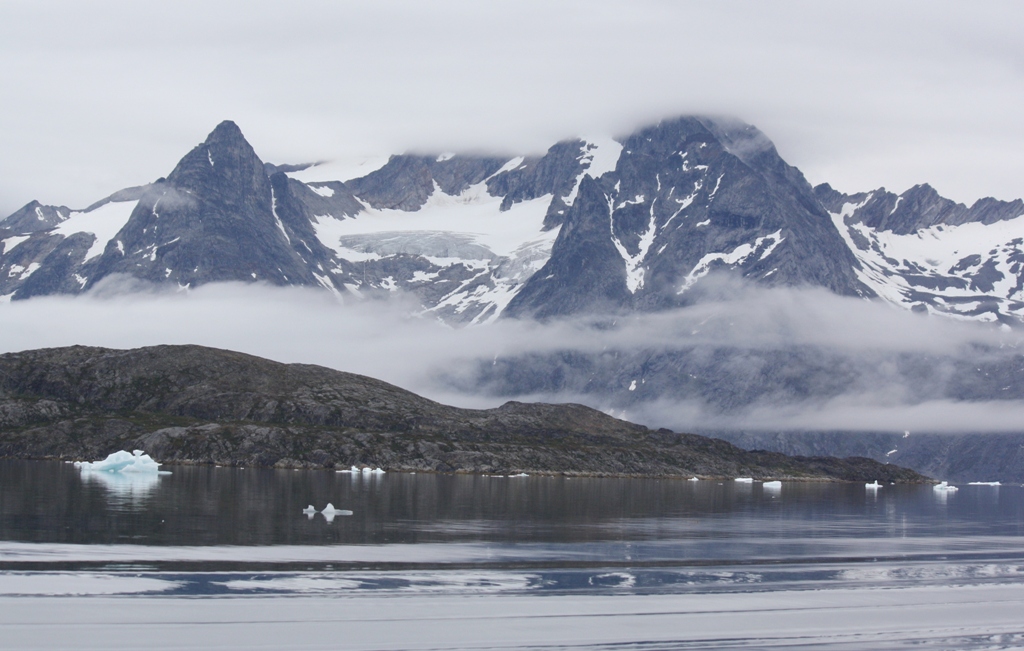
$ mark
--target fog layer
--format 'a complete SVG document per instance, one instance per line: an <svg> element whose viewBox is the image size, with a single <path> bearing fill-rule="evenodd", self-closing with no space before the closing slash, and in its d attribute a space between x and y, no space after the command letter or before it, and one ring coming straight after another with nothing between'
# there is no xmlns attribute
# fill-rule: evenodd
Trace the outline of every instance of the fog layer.
<svg viewBox="0 0 1024 651"><path fill-rule="evenodd" d="M410 316L417 306L399 295L390 300L342 301L320 290L235 284L208 285L186 293L109 285L84 296L36 298L0 306L0 348L3 352L76 344L123 348L162 344L197 344L241 351L284 362L311 363L376 377L449 404L473 407L495 406L509 399L582 402L638 422L681 430L698 428L977 431L1017 431L1024 420L1024 386L1017 380L1022 336L1015 330L914 314L875 302L839 297L820 290L762 289L719 279L705 284L703 301L693 307L649 315L606 315L544 323L506 319L487 326L453 328L431 319Z"/></svg>

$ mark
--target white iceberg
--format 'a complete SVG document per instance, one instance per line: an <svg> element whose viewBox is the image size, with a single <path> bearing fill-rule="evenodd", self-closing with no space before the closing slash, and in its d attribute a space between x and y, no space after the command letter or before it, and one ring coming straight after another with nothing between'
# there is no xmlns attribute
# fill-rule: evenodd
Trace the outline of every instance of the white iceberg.
<svg viewBox="0 0 1024 651"><path fill-rule="evenodd" d="M880 484L876 479L873 483L866 483L865 485L865 489L876 490L882 487L884 485Z"/></svg>
<svg viewBox="0 0 1024 651"><path fill-rule="evenodd" d="M996 487L1001 486L1001 482L997 481L991 482L986 482L978 481L976 482L969 482L968 485L975 486L989 486Z"/></svg>
<svg viewBox="0 0 1024 651"><path fill-rule="evenodd" d="M956 492L959 489L955 486L950 485L945 481L943 481L933 487L934 491L946 493Z"/></svg>
<svg viewBox="0 0 1024 651"><path fill-rule="evenodd" d="M75 466L86 471L117 473L159 473L159 463L154 460L142 450L135 450L131 453L122 450L111 454L105 460L93 462L75 462Z"/></svg>
<svg viewBox="0 0 1024 651"><path fill-rule="evenodd" d="M781 490L782 482L780 481L770 481L762 483L763 489L774 490Z"/></svg>
<svg viewBox="0 0 1024 651"><path fill-rule="evenodd" d="M354 513L350 510L336 509L332 503L328 503L322 512L323 515L327 522L333 522L336 516L349 516Z"/></svg>
<svg viewBox="0 0 1024 651"><path fill-rule="evenodd" d="M699 481L699 478L695 476L692 477L687 480L688 481Z"/></svg>
<svg viewBox="0 0 1024 651"><path fill-rule="evenodd" d="M747 477L739 477L734 479L734 481L738 483L742 483L749 484L753 483L753 478Z"/></svg>

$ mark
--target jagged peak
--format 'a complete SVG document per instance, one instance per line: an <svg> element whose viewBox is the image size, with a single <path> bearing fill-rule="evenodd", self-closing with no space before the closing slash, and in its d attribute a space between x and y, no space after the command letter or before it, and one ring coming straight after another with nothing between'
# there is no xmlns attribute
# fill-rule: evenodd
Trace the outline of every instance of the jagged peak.
<svg viewBox="0 0 1024 651"><path fill-rule="evenodd" d="M213 129L202 144L197 148L213 152L226 151L240 153L247 157L258 158L257 154L236 123L230 120L224 120ZM262 160L259 166L263 166Z"/></svg>
<svg viewBox="0 0 1024 651"><path fill-rule="evenodd" d="M247 142L241 130L235 122L230 120L224 120L218 124L208 136L205 142L207 144L226 141L243 141Z"/></svg>
<svg viewBox="0 0 1024 651"><path fill-rule="evenodd" d="M179 184L186 178L190 178L197 174L201 177L210 173L220 176L230 170L245 170L244 174L265 176L264 164L242 133L241 129L233 121L225 120L218 124L206 139L181 159L166 180L174 185Z"/></svg>

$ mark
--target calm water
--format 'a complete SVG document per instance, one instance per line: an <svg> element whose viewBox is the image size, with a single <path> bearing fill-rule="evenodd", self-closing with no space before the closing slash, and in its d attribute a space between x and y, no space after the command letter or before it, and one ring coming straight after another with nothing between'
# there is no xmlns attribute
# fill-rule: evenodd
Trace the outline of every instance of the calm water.
<svg viewBox="0 0 1024 651"><path fill-rule="evenodd" d="M339 625L338 635L362 635L347 648L493 648L492 631L507 630L506 647L650 646L654 648L1024 648L1024 489L1018 486L965 486L948 495L926 486L888 486L868 492L862 484L786 483L778 490L737 482L388 474L377 477L322 471L171 467L171 475L129 478L84 473L65 463L0 461L0 648L54 648L104 617L121 624L165 619L168 648L207 641L211 621L225 628L217 648L260 648L302 639L308 648L336 648L312 632ZM70 608L66 628L32 619L52 598ZM90 648L132 648L133 639L104 632ZM353 514L332 519L301 513L309 503L321 510L328 502ZM267 619L284 622L262 637L252 628ZM541 637L547 618L555 617L560 627ZM396 603L416 616L392 617ZM452 627L451 610L466 614ZM168 598L182 607L167 611Z"/></svg>

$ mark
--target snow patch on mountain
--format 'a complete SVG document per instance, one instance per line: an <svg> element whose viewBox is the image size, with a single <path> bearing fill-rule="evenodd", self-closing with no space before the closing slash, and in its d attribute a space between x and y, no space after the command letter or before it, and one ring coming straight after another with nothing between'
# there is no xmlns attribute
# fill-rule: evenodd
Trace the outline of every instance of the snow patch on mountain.
<svg viewBox="0 0 1024 651"><path fill-rule="evenodd" d="M520 202L505 211L500 211L501 197L491 197L484 183L476 184L457 196L446 195L435 184L434 190L425 204L415 212L388 209L379 210L368 207L358 215L342 220L330 218L320 219L315 226L318 237L325 246L335 249L341 237L352 235L393 234L399 232L445 232L467 238L491 251L495 256L510 256L525 243L551 239L550 234L542 233L543 221L551 196L547 195L532 200Z"/></svg>
<svg viewBox="0 0 1024 651"><path fill-rule="evenodd" d="M330 161L315 163L301 170L285 172L289 177L307 184L328 182L341 180L345 181L365 176L383 167L390 159L390 155L364 155L362 156L353 156Z"/></svg>
<svg viewBox="0 0 1024 651"><path fill-rule="evenodd" d="M4 254L13 250L24 241L28 240L30 236L26 235L16 236L0 240L0 254Z"/></svg>
<svg viewBox="0 0 1024 651"><path fill-rule="evenodd" d="M415 256L430 266L430 270L413 269L403 278L388 277L376 283L379 287L393 291L402 286L422 286L425 282L442 283L441 272L459 267L464 273L449 281L451 286L437 284L444 290L424 311L477 323L490 321L498 317L523 283L547 262L559 228L543 231L543 222L552 195L547 195L514 204L507 211L500 210L502 198L489 195L485 183L474 184L458 195L447 195L436 184L425 205L413 212L391 209L375 209L369 206L355 216L339 220L330 215L318 215L313 226L317 238L341 259L353 263L380 263ZM505 167L512 169L521 164L523 158L511 160Z"/></svg>
<svg viewBox="0 0 1024 651"><path fill-rule="evenodd" d="M585 176L597 179L606 173L614 171L624 146L612 138L604 137L591 137L585 139L581 150L582 154L579 160L583 169L576 178L570 193L562 200L568 208L573 205L578 194L580 184Z"/></svg>
<svg viewBox="0 0 1024 651"><path fill-rule="evenodd" d="M768 235L758 238L752 243L744 243L727 252L715 252L704 255L686 276L677 294L683 294L688 290L701 278L705 276L714 269L724 266L741 265L753 260L762 260L770 255L779 244L785 240L780 230Z"/></svg>
<svg viewBox="0 0 1024 651"><path fill-rule="evenodd" d="M91 233L95 238L85 256L86 261L102 254L107 244L125 226L139 201L130 201L118 202L112 201L87 212L72 212L69 218L54 228L52 232L66 237L78 233Z"/></svg>
<svg viewBox="0 0 1024 651"><path fill-rule="evenodd" d="M835 225L862 267L857 272L859 278L883 299L906 308L922 309L955 317L986 321L997 320L999 313L1024 317L1024 216L988 224L976 222L959 225L937 225L907 234L897 234L887 230L878 230L849 219L872 198L869 194L861 203L845 203L840 211L830 214Z"/></svg>

